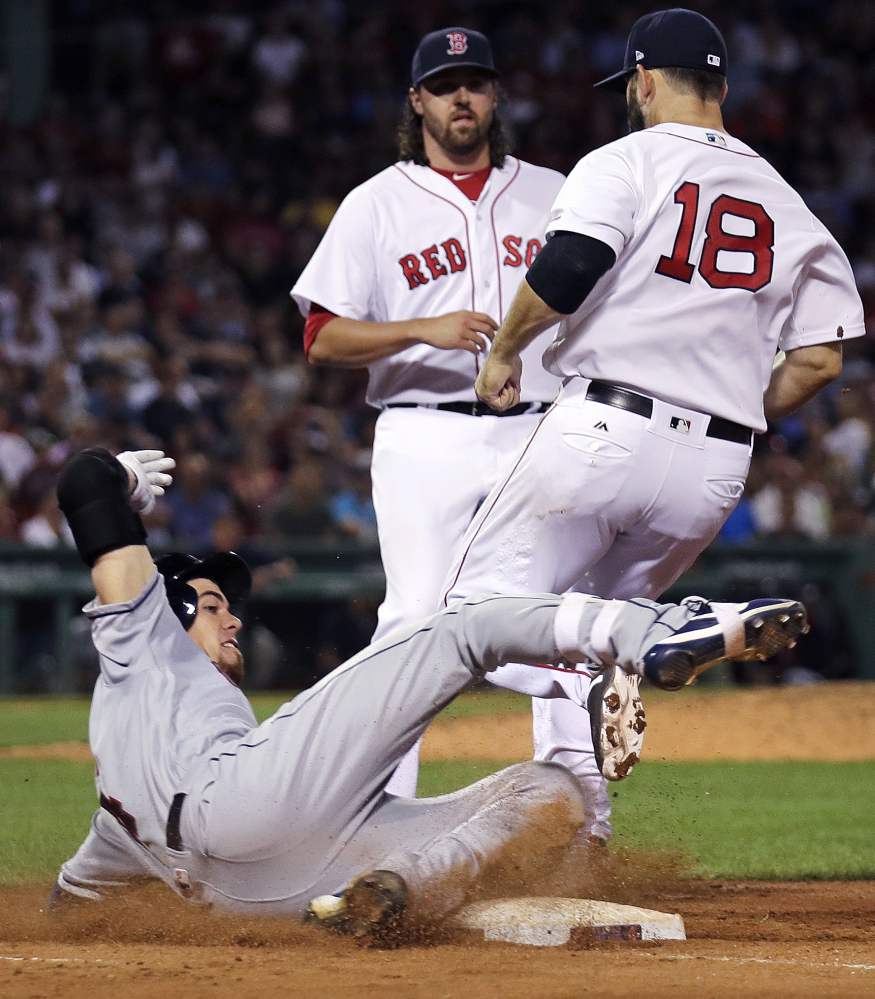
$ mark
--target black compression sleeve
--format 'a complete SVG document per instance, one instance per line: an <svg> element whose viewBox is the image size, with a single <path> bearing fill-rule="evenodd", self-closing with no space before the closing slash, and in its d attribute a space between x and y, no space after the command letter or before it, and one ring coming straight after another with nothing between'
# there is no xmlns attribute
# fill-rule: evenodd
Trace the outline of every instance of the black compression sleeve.
<svg viewBox="0 0 875 999"><path fill-rule="evenodd" d="M81 558L92 567L99 556L113 550L128 546L145 544L146 532L139 515L130 506L128 475L123 465L104 448L89 448L76 455L64 468L57 487L59 507L66 517Z"/></svg>
<svg viewBox="0 0 875 999"><path fill-rule="evenodd" d="M561 230L553 233L544 247L537 256L526 276L526 281L535 293L553 310L564 315L570 315L576 311L602 275L614 265L616 256L613 250L604 242L582 234Z"/></svg>

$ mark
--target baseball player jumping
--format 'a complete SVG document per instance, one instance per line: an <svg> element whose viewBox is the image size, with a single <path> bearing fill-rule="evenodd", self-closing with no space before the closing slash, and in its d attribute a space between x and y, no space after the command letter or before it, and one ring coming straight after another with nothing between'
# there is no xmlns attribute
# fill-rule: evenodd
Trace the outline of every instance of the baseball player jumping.
<svg viewBox="0 0 875 999"><path fill-rule="evenodd" d="M562 184L563 175L510 157L496 110L498 98L497 74L488 38L475 31L451 27L425 35L414 54L410 90L399 138L399 161L348 194L292 292L306 320L305 341L311 363L369 367L368 402L381 410L376 426L372 465L373 495L387 589L374 640L437 609L452 555L482 501L502 476L558 392L560 381L544 370L540 358L551 337L546 333L525 349L526 372L516 404L499 411L477 402L473 384L492 337L543 242L550 208ZM591 752L575 759L588 804L589 831L604 839L611 834L609 797ZM400 766L389 789L403 795L416 795L419 751L415 747Z"/></svg>
<svg viewBox="0 0 875 999"><path fill-rule="evenodd" d="M626 94L631 134L585 156L569 175L552 208L548 242L526 275L476 382L477 396L494 408L514 407L520 397L521 353L542 330L562 320L544 362L564 383L556 404L542 420L513 469L483 504L460 547L444 588L448 604L473 592L587 592L615 598L661 595L714 537L743 492L754 434L804 404L841 372L842 340L864 335L863 313L848 261L836 241L772 167L724 129L720 108L726 92L726 48L719 30L698 12L674 9L643 16L631 29L623 68L600 84ZM594 689L591 703L596 754L607 778L623 778L639 756L644 728L636 677L617 671ZM578 737L585 714L574 702L535 702L542 740L539 755L589 749ZM688 679L682 669L668 684L677 687Z"/></svg>
<svg viewBox="0 0 875 999"><path fill-rule="evenodd" d="M484 867L500 865L500 853L537 823L541 864L571 841L584 818L580 784L562 765L535 761L508 768L455 794L427 799L400 798L383 792L392 772L434 716L460 692L507 660L556 665L587 661L658 676L686 661L699 670L720 660L738 636L750 656L787 643L804 627L804 612L791 602L760 601L754 624L750 605L725 607L719 623L710 607L690 603L662 606L643 600L621 605L581 594L473 597L373 644L259 725L240 687L244 666L232 604L248 595L251 577L245 563L231 552L200 560L179 553L152 563L140 514L169 483L172 461L159 452L110 453L98 448L83 451L66 466L57 493L83 560L90 566L97 597L85 607L101 662L88 726L100 805L83 846L61 869L48 908L95 903L146 875L162 880L187 899L232 911L304 917L319 925L360 936L407 920L438 919L468 899Z"/></svg>

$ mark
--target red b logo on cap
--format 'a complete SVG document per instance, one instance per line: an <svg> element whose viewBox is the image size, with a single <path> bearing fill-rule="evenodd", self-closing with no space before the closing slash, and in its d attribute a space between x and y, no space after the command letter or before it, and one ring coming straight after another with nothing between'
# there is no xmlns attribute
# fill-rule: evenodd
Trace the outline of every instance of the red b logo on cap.
<svg viewBox="0 0 875 999"><path fill-rule="evenodd" d="M467 38L465 34L460 31L446 33L450 46L446 54L464 54L467 50Z"/></svg>

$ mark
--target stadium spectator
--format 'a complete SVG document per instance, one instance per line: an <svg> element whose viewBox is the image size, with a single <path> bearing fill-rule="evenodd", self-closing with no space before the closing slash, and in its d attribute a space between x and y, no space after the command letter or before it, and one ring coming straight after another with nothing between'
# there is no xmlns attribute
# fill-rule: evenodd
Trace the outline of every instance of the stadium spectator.
<svg viewBox="0 0 875 999"><path fill-rule="evenodd" d="M165 497L171 516L169 530L174 543L187 550L206 551L210 546L214 522L229 512L230 506L227 496L213 486L214 471L207 456L201 453L191 452L183 456L178 462L174 486Z"/></svg>
<svg viewBox="0 0 875 999"><path fill-rule="evenodd" d="M14 405L10 399L0 399L0 479L7 489L15 489L26 472L30 470L36 462L36 455L32 447L18 429Z"/></svg>
<svg viewBox="0 0 875 999"><path fill-rule="evenodd" d="M12 504L20 520L24 521L38 514L43 507L46 496L54 492L62 464L55 446L57 442L48 431L37 427L28 431L27 438L33 449L35 457L34 463L22 476L12 497Z"/></svg>
<svg viewBox="0 0 875 999"><path fill-rule="evenodd" d="M767 459L768 482L752 498L752 511L757 530L759 534L822 539L829 536L831 527L829 507L825 491L820 484L807 479L804 467L799 460L784 455L774 455Z"/></svg>
<svg viewBox="0 0 875 999"><path fill-rule="evenodd" d="M272 535L277 541L292 538L328 538L334 535L334 521L326 494L327 471L324 460L314 457L306 457L295 464L279 491L276 504L269 522Z"/></svg>
<svg viewBox="0 0 875 999"><path fill-rule="evenodd" d="M370 462L370 455L363 452L363 459L347 471L347 485L332 497L330 503L331 514L341 535L360 541L374 541L377 537L377 522L371 493Z"/></svg>
<svg viewBox="0 0 875 999"><path fill-rule="evenodd" d="M58 508L56 493L51 489L43 498L36 512L21 524L20 533L21 540L26 544L41 548L52 548L58 546L74 547L74 541L66 521Z"/></svg>
<svg viewBox="0 0 875 999"><path fill-rule="evenodd" d="M281 86L286 86L293 82L300 69L306 54L306 46L301 37L291 31L287 15L279 6L265 18L265 32L253 48L253 64L259 75L269 83Z"/></svg>
<svg viewBox="0 0 875 999"><path fill-rule="evenodd" d="M190 427L195 420L201 402L194 387L188 379L188 365L186 359L178 354L171 354L160 358L155 363L155 376L158 391L145 404L140 412L139 419L144 429L160 441L167 452L180 453L178 432Z"/></svg>

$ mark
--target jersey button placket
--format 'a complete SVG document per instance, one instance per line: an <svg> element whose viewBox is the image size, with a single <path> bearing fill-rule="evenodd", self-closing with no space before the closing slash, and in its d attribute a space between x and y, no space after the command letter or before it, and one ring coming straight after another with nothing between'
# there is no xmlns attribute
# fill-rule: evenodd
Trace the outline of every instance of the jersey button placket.
<svg viewBox="0 0 875 999"><path fill-rule="evenodd" d="M477 267L475 277L476 310L486 313L498 322L500 321L497 291L500 260L496 260L495 253L494 237L489 209L482 197L475 210L474 226L477 260Z"/></svg>

